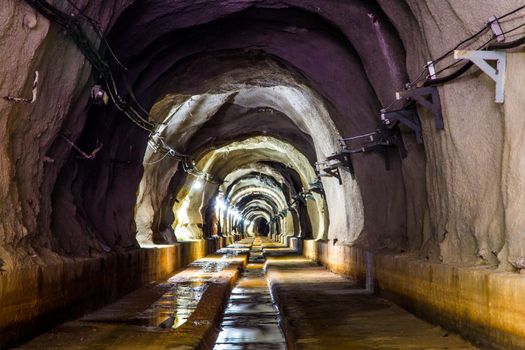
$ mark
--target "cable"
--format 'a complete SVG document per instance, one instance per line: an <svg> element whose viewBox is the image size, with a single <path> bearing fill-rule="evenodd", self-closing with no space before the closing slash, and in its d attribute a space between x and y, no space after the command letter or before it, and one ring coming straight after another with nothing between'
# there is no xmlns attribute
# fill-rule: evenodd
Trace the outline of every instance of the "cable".
<svg viewBox="0 0 525 350"><path fill-rule="evenodd" d="M509 49L517 47L522 45L525 44L525 36L510 42L505 42L495 43L490 46L493 49Z"/></svg>
<svg viewBox="0 0 525 350"><path fill-rule="evenodd" d="M121 62L115 54L113 50L111 48L105 37L98 21L97 21L90 17L85 14L79 7L70 0L66 0L78 13L79 15L89 23L90 23L94 31L104 44L116 62L125 70L127 70L127 69Z"/></svg>
<svg viewBox="0 0 525 350"><path fill-rule="evenodd" d="M156 164L160 162L166 158L169 154L170 153L167 153L165 154L159 159L155 161L151 162L145 162L142 164L151 165Z"/></svg>
<svg viewBox="0 0 525 350"><path fill-rule="evenodd" d="M434 65L435 64L439 62L451 54L460 47L464 44L472 40L483 33L489 29L488 25L484 27L476 33L468 38L463 40L452 49L451 49L444 54L439 57L438 58L431 61Z"/></svg>
<svg viewBox="0 0 525 350"><path fill-rule="evenodd" d="M131 120L134 124L151 133L155 130L155 125L142 116L127 102L120 96L115 80L114 76L109 64L103 59L98 49L93 45L76 18L69 16L44 0L26 0L29 4L43 15L52 21L63 27L80 50L92 66L94 71L98 72L108 91L109 96L116 107L120 111ZM85 19L89 22L106 49L111 53L115 61L124 69L126 69L115 56L98 25L96 21L82 13L75 4L68 0L68 3L74 7L79 12L79 16ZM144 111L131 92L130 96L134 104L138 106Z"/></svg>
<svg viewBox="0 0 525 350"><path fill-rule="evenodd" d="M456 60L456 61L449 65L441 69L435 73L436 76L440 73L453 67L457 65L463 61L461 60ZM424 86L433 85L434 85L437 80L445 78L445 77L440 78L430 79L428 75L424 85ZM490 39L480 46L475 49L476 50L480 50L485 48L489 43L495 39L495 37L491 37ZM457 70L462 72L460 75L463 74L463 70L463 69L468 68L469 68L473 65L469 65L468 67L461 66L463 67Z"/></svg>
<svg viewBox="0 0 525 350"><path fill-rule="evenodd" d="M436 79L432 79L425 81L424 86L432 86L442 84L450 81L457 78L462 75L467 71L474 65L472 61L468 61L460 68L454 72L446 76ZM509 49L517 47L525 44L525 36L522 37L511 42L498 42L490 44L486 49L489 50L499 49L500 50L505 49Z"/></svg>
<svg viewBox="0 0 525 350"><path fill-rule="evenodd" d="M454 72L444 77L433 79L428 80L424 82L423 86L432 86L442 84L457 78L463 74L467 71L473 66L473 62L472 61L468 61L460 68Z"/></svg>
<svg viewBox="0 0 525 350"><path fill-rule="evenodd" d="M430 61L431 64L435 64L441 61L452 53L461 46L474 39L488 30L492 22L488 22L484 27L474 34L458 43L453 49L449 50L434 60ZM464 66L463 66L457 71L445 77L434 79L430 82L427 75L424 86L433 85L439 83L440 84L456 78L461 75L473 65ZM430 64L426 64L421 72L414 81L409 82L407 85L409 89L418 83L424 75L429 65ZM524 9L525 9L525 4L495 19L496 20L500 20L505 18ZM514 28L503 33L503 34L507 34L525 26L525 24L522 24ZM458 63L454 63L446 67L435 73L435 75L456 65ZM510 48L505 45L501 45L500 44L495 44L494 48ZM482 47L495 38L492 36ZM513 45L519 46L517 41L513 41Z"/></svg>
<svg viewBox="0 0 525 350"><path fill-rule="evenodd" d="M474 34L458 43L455 47L449 50L437 58L432 60L428 63L424 65L423 69L414 81L408 83L407 86L412 87L419 82L424 75L427 71L428 67L432 64L434 65L441 61L447 57L460 47L470 41L476 38L485 32L489 29L489 24L484 26L484 27Z"/></svg>
<svg viewBox="0 0 525 350"><path fill-rule="evenodd" d="M520 11L520 10L525 9L525 5L519 7L518 8L507 13L499 17L497 17L497 20L500 20L504 18L508 17L508 16Z"/></svg>
<svg viewBox="0 0 525 350"><path fill-rule="evenodd" d="M524 25L525 27L525 23L522 24L510 30L506 31L502 33L503 35L506 34L510 33L518 29L523 27Z"/></svg>

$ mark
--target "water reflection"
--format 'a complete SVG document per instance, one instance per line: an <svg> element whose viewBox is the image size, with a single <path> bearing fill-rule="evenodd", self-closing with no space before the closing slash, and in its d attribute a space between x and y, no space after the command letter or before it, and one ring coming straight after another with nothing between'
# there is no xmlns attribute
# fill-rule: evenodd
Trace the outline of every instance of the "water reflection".
<svg viewBox="0 0 525 350"><path fill-rule="evenodd" d="M265 260L262 251L261 240L256 237L250 250L249 262L241 277L232 291L225 313L220 332L214 350L241 350L255 349L259 350L286 349L285 340L279 325L279 315L271 297L263 269Z"/></svg>
<svg viewBox="0 0 525 350"><path fill-rule="evenodd" d="M174 329L184 324L195 310L201 298L207 287L207 283L191 281L193 282L183 282L173 283L171 289L158 300L148 308L134 317L127 320L127 323L144 326L158 327L165 328L170 328Z"/></svg>

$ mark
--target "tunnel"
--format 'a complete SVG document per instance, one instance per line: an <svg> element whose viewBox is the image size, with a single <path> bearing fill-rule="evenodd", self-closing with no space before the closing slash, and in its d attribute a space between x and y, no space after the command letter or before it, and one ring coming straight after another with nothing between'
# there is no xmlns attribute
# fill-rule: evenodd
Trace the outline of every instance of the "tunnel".
<svg viewBox="0 0 525 350"><path fill-rule="evenodd" d="M0 8L0 273L0 349L409 349L525 349L525 277L525 220L520 208L525 202L524 88L521 80L525 70L525 3L513 0L4 0Z"/></svg>

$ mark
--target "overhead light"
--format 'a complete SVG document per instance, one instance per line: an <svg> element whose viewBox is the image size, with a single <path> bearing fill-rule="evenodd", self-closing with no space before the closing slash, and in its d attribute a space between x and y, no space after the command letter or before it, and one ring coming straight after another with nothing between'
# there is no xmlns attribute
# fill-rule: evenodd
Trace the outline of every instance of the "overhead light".
<svg viewBox="0 0 525 350"><path fill-rule="evenodd" d="M196 190L201 189L202 189L203 185L203 182L201 178L197 178L199 179L194 180L192 187L192 188Z"/></svg>
<svg viewBox="0 0 525 350"><path fill-rule="evenodd" d="M222 199L218 198L217 197L215 204L215 209L218 210L223 210L226 206L225 202Z"/></svg>

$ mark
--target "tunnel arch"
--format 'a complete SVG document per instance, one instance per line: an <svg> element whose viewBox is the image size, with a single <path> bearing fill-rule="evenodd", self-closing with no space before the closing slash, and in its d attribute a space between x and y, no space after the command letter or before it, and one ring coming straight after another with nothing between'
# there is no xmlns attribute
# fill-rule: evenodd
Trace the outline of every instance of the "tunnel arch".
<svg viewBox="0 0 525 350"><path fill-rule="evenodd" d="M270 160L288 164L299 174L304 188L308 188L310 183L316 179L316 174L306 157L292 146L277 139L265 135L244 140L234 142L222 148L211 150L197 161L197 165L202 171L212 174L214 178L222 179L244 164L257 162L263 160ZM192 233L179 233L191 237L200 237L199 227L202 223L203 219L202 213L217 191L219 186L215 184L207 184L201 188L192 187L193 177L185 182L178 195L180 200L174 207L179 216L188 220L177 223L178 227L184 227L191 231L194 226ZM318 229L317 234L321 237L325 235L327 231L325 215L325 208L324 199L316 193L316 204L309 204L309 216L315 219ZM255 188L249 184L248 188L242 188L234 197L230 197L232 204L236 204L236 199L243 195L251 194L255 191L264 192L264 187L259 186ZM287 199L282 193L282 189L278 188L282 196L272 197L282 210L288 207ZM274 192L267 190L266 194L272 196ZM190 223L192 217L195 223ZM202 199L195 202L195 198ZM211 188L206 191L206 187ZM182 210L184 214L179 211Z"/></svg>
<svg viewBox="0 0 525 350"><path fill-rule="evenodd" d="M250 8L255 2L248 2L242 6L222 9L215 13L208 12L197 18L173 18L155 34L146 39L143 35L132 43L119 40L121 36L131 34L140 27L144 34L153 28L144 30L144 23L153 20L157 15L154 9L158 4L148 4L143 12L135 12L139 5L129 7L127 13L117 21L109 37L122 61L129 66L130 83L139 99L149 108L158 97L170 91L185 90L187 95L209 91L198 87L202 82L180 89L187 81L180 69L191 71L190 65L203 52L202 48L185 49L185 45L178 45L180 55L169 45L152 50L158 38L185 28L187 36L202 35L203 41L215 24L207 25L219 17L239 23L248 18L257 18L259 28L279 27L287 29L274 34L317 35L323 48L332 47L344 56L338 57L332 74L304 62L305 55L290 56L274 50L277 42L259 45L254 41L232 45L225 40L213 48L214 53L232 57L240 51L249 58L260 54L278 61L277 66L300 77L321 97L330 118L335 118L340 134L358 133L378 124L373 112L379 105L377 95L381 101L387 101L386 92L393 86L399 86L405 77L403 46L389 20L377 5L358 1L350 9L361 25L354 27L342 17L336 7L320 12L312 2L287 1L289 9L282 9L279 24L264 23L264 10L250 9L236 17L228 16ZM364 240L359 244L393 244L405 242L408 229L403 212L408 204L421 198L421 187L415 189L413 195L403 184L403 172L412 174L414 168L421 167L424 163L414 166L423 153L417 151L404 167L397 160L390 175L383 171L381 161L374 156L357 156L354 162L364 208ZM110 245L121 244L111 237L118 232L129 232L134 229L130 205L134 194L128 193L128 204L119 206L114 215L99 215L104 209L115 204L116 199L108 199L108 205L95 205L80 211L80 218L67 222L60 218L65 213L59 210L53 213L60 237L71 236L70 232L80 230L74 227L82 220L93 223L93 232L105 231ZM72 179L85 172L98 173L94 182L81 175L78 183L88 183L76 191L94 199L99 191L111 193L110 198L125 189L109 189L107 179L130 172L121 170L114 173L102 170L100 165L115 159L110 157L79 171L76 166L65 167L55 191L55 200L70 203L71 199L62 196L61 187L66 193ZM142 203L148 215L156 215L153 224L138 220L136 224L139 232L149 231L148 236L158 233L169 236L169 204L173 192L168 190L177 180L172 178L173 170L156 190L171 197ZM123 127L120 131L104 133L103 141L112 143L118 158L126 158L132 143L134 157L141 155L146 135ZM333 230L335 235L329 237L344 242L352 242L357 235L347 236L343 227ZM337 87L321 76L352 76L352 84L342 79ZM88 126L101 122L112 113L103 113L88 122ZM386 78L378 71L370 68L380 65L390 67ZM373 178L375 183L383 183L379 192L384 199L377 202L377 187L369 182ZM365 33L374 39L365 44L358 39ZM178 11L178 5L174 5L162 21ZM139 180L139 168L129 180L130 184ZM140 194L149 188L139 185L139 203L143 200ZM410 226L421 225L421 221L409 219ZM388 214L381 218L373 217L377 211ZM348 95L353 97L352 108L346 101ZM94 140L86 131L86 144ZM117 121L110 129L127 124ZM259 8L265 7L266 1L256 3ZM233 71L222 68L215 62L218 71ZM347 222L357 214L351 210ZM127 212L116 220L117 212ZM385 233L385 225L391 225L392 229ZM353 89L357 81L362 82L358 89ZM170 60L170 64L162 64L162 59ZM122 188L132 188L122 181ZM397 212L384 209L398 207ZM387 186L395 181L397 186ZM77 201L74 206L84 206ZM346 48L338 51L337 46ZM210 9L216 5L210 2ZM345 91L344 96L337 91Z"/></svg>
<svg viewBox="0 0 525 350"><path fill-rule="evenodd" d="M105 302L166 271L158 266L177 262L165 256L188 246L209 248L212 242L232 242L253 231L263 219L268 222L275 240L303 247L308 256L335 270L352 271L359 278L372 253L378 285L406 307L469 332L480 333L495 342L507 338L503 347L512 347L517 332L524 332L515 321L518 272L525 272L524 173L521 130L523 93L519 79L523 66L523 26L523 4L518 1L357 0L347 1L303 0L142 0L72 1L48 0L6 0L0 10L2 68L0 137L0 274L6 286L0 307L9 311L0 323L21 334L40 327L40 320L65 308ZM393 149L389 171L375 153L351 154L352 176L344 172L341 185L321 171L315 181L319 201L298 196L312 184L302 180L305 167L292 167L272 145L281 142L300 152L309 168L342 148L337 138L367 134L386 124L382 108L396 110L407 102L417 109L424 145L418 145L409 126L398 126L409 157L401 159ZM497 51L507 59L505 105L494 104L494 84L470 62L456 71L454 50ZM415 101L396 98L420 87L437 87L445 130L437 130L433 122L439 118ZM217 237L215 200L221 193L234 198L223 237ZM178 220L194 226L187 234L197 242L178 242L172 226ZM278 182L278 187L257 181L248 174L262 170ZM234 149L230 158L216 159L226 147L244 142L247 154ZM495 323L492 296L509 301ZM79 288L79 281L92 279L105 288ZM453 308L441 303L443 294L459 299ZM438 293L420 293L420 281ZM495 33L496 21L504 32L505 41ZM239 180L229 189L227 178ZM269 195L256 193L262 187Z"/></svg>
<svg viewBox="0 0 525 350"><path fill-rule="evenodd" d="M269 107L273 110L285 110L284 115L291 117L296 127L304 132L315 125L311 123L307 125L300 121L306 118L317 119L322 128L317 125L314 131L310 130L305 133L314 138L315 150L318 159L322 159L337 150L338 146L337 139L330 136L337 133L331 121L328 111L322 107L322 101L315 98L316 94L305 86L300 85L296 88L289 88L288 86L252 87L242 84L234 90L235 94L231 92L214 95L209 92L205 95L194 96L185 102L172 105L177 98L163 98L154 109L154 115L162 109L171 121L178 120L174 127L178 129L178 134L169 136L177 141L176 148L185 148L184 140L197 133L194 124L187 125L181 124L191 116L201 115L201 122L192 117L193 123L205 124L208 120L212 119L225 101L233 102L244 107L259 108L263 105L265 109ZM354 240L359 233L354 231L346 224L342 224L339 228L335 227L333 231L343 235L346 231L351 231L346 240ZM348 197L353 198L357 191L357 184L347 176L349 184L343 183ZM348 217L339 220L352 221L359 213L360 198L355 201L357 207L347 212ZM159 182L168 183L168 179L174 174L173 170L162 169L165 179ZM344 203L343 197L336 199L344 193L338 190L331 190L334 200ZM148 169L146 165L143 182L148 181ZM198 105L199 109L191 111L191 105ZM144 226L139 219L139 232ZM191 128L195 133L188 133L186 128ZM235 87L234 83L230 81L229 88ZM168 122L166 129L169 134L170 125ZM336 223L339 221L332 218L331 223ZM150 211L146 216L151 218ZM319 113L317 118L312 116ZM288 76L288 72L281 72ZM178 125L185 125L180 129ZM140 193L139 203L142 199ZM208 99L209 95L213 96Z"/></svg>

